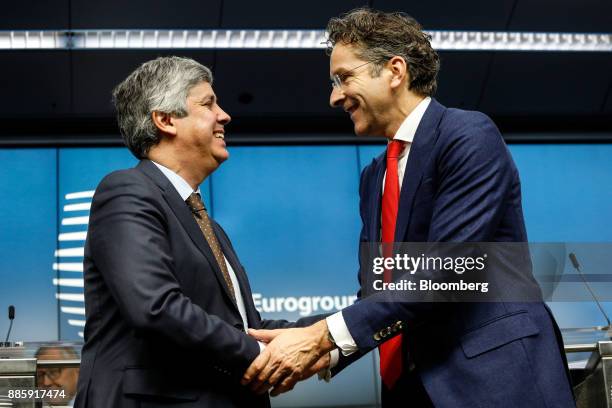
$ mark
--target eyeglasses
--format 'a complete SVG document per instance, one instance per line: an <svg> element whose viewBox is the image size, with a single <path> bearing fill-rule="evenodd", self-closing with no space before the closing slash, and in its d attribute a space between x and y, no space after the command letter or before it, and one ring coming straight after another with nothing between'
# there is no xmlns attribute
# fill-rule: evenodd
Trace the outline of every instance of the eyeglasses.
<svg viewBox="0 0 612 408"><path fill-rule="evenodd" d="M353 68L341 74L337 74L332 76L331 79L332 87L334 88L341 89L344 81L349 74L357 69L372 63L371 61L370 61Z"/></svg>
<svg viewBox="0 0 612 408"><path fill-rule="evenodd" d="M43 380L44 382L44 377L46 376L50 379L48 380L54 381L58 379L61 375L63 371L63 368L47 368L43 369L39 369L36 374L38 384L42 384Z"/></svg>

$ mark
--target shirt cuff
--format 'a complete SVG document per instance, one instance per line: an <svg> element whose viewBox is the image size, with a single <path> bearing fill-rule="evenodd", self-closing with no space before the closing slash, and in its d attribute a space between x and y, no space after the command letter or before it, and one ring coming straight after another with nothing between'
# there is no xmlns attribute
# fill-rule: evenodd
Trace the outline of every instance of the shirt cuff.
<svg viewBox="0 0 612 408"><path fill-rule="evenodd" d="M332 374L331 371L338 363L339 359L339 352L337 348L336 348L329 352L330 356L330 362L328 367L323 369L318 372L318 379L326 382L330 382Z"/></svg>
<svg viewBox="0 0 612 408"><path fill-rule="evenodd" d="M341 351L344 356L352 354L358 350L358 348L347 327L343 317L342 312L338 312L332 315L331 315L326 318L328 329L336 345Z"/></svg>
<svg viewBox="0 0 612 408"><path fill-rule="evenodd" d="M330 363L328 369L330 370L337 366L337 365L339 361L339 350L337 349L332 349L334 350L330 351Z"/></svg>
<svg viewBox="0 0 612 408"><path fill-rule="evenodd" d="M260 349L260 353L263 352L266 347L266 344L262 342L258 341L258 342Z"/></svg>

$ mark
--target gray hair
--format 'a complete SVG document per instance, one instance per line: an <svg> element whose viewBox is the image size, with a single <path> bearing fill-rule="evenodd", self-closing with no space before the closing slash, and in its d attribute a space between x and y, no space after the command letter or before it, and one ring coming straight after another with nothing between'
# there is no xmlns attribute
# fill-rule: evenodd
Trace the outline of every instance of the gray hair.
<svg viewBox="0 0 612 408"><path fill-rule="evenodd" d="M50 354L54 354L54 352L59 352L63 359L78 359L79 355L77 351L72 346L64 345L42 345L36 352L34 357L39 358Z"/></svg>
<svg viewBox="0 0 612 408"><path fill-rule="evenodd" d="M113 90L113 102L116 108L118 125L125 144L138 159L146 158L151 147L159 143L161 137L152 119L152 113L156 111L166 113L178 117L183 117L187 116L186 98L191 88L202 82L209 82L212 86L213 78L210 69L191 59L182 57L162 57L143 63Z"/></svg>
<svg viewBox="0 0 612 408"><path fill-rule="evenodd" d="M421 25L413 18L403 12L395 12L389 13L366 8L357 8L339 17L330 19L327 26L328 37L327 44L327 53L330 54L335 44L339 43L355 45L356 49L356 55L363 59L372 63L371 73L375 76L379 75L385 63L394 56L400 56L407 62L410 79L407 88L423 96L431 96L435 93L437 86L437 75L440 68L440 62L438 54L433 49L430 42L432 37L422 31Z"/></svg>

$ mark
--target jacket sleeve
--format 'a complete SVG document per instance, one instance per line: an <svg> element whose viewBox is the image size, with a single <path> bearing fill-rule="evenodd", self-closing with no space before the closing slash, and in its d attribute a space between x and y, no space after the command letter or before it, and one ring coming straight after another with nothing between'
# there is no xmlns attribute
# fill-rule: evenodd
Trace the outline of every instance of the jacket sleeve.
<svg viewBox="0 0 612 408"><path fill-rule="evenodd" d="M160 207L161 196L136 174L129 172L112 173L100 183L92 204L87 241L91 256L124 320L142 335L162 336L180 347L187 349L229 372L240 376L259 353L259 346L255 340L216 316L209 314L185 296L173 272L173 254L167 233L167 221Z"/></svg>

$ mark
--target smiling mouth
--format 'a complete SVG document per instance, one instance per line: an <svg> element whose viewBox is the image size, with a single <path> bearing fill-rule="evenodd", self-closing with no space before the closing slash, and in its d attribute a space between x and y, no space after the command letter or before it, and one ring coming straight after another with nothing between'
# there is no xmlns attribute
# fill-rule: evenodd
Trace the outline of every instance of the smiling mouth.
<svg viewBox="0 0 612 408"><path fill-rule="evenodd" d="M357 104L356 104L344 109L346 110L344 111L347 112L351 117L356 110L357 110L358 106Z"/></svg>
<svg viewBox="0 0 612 408"><path fill-rule="evenodd" d="M223 140L224 140L224 133L222 132L214 132L213 136L216 138Z"/></svg>

